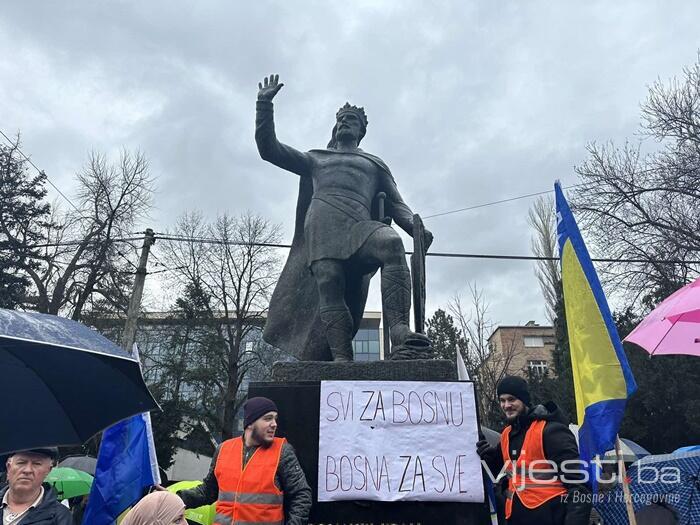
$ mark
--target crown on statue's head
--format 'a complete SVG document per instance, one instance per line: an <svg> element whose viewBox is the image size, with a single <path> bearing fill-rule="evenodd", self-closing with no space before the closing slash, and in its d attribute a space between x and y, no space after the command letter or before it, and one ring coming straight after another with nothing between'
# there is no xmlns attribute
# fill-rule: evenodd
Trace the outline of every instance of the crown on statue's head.
<svg viewBox="0 0 700 525"><path fill-rule="evenodd" d="M353 112L359 117L365 128L366 128L368 124L368 120L363 107L351 106L347 101L344 106L339 109L336 115L336 121L340 118L342 114L349 112Z"/></svg>

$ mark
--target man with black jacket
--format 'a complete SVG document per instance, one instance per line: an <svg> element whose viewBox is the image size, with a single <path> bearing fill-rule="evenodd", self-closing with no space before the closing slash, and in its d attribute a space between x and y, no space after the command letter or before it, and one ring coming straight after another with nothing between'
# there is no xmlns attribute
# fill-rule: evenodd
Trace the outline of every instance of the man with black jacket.
<svg viewBox="0 0 700 525"><path fill-rule="evenodd" d="M244 406L244 422L245 430L243 436L225 441L216 449L209 471L202 484L192 489L177 492L187 507L194 508L216 502L216 516L213 523L223 525L242 522L267 523L284 523L288 525L307 525L312 502L312 493L292 446L284 439L275 437L277 426L277 407L272 400L262 397L256 397L248 400Z"/></svg>
<svg viewBox="0 0 700 525"><path fill-rule="evenodd" d="M2 525L72 525L72 518L69 510L58 502L56 493L52 487L44 481L50 471L57 456L57 450L53 448L39 448L13 453L6 461L8 485L0 490L0 514L2 518Z"/></svg>
<svg viewBox="0 0 700 525"><path fill-rule="evenodd" d="M591 502L590 492L585 483L586 475L581 463L577 443L568 426L566 418L554 403L530 407L530 397L527 382L520 377L510 376L503 379L497 387L497 394L508 425L502 433L500 445L492 447L484 440L477 442L477 452L488 466L495 478L503 468L506 500L505 513L507 525L587 525L589 521Z"/></svg>

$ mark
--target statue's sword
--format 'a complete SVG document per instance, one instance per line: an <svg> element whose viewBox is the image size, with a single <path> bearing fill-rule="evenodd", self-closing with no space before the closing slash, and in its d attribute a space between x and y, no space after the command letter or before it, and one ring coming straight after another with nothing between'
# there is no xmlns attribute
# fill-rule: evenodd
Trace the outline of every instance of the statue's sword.
<svg viewBox="0 0 700 525"><path fill-rule="evenodd" d="M414 319L414 328L415 332L425 334L425 303L426 299L425 286L425 268L426 248L424 240L424 228L422 220L418 214L413 214L413 244L414 248L411 257L411 270L413 301Z"/></svg>
<svg viewBox="0 0 700 525"><path fill-rule="evenodd" d="M391 355L391 345L389 325L386 316L386 311L382 308L383 341L384 349L384 358L389 359ZM377 195L377 202L378 220L386 224L390 224L391 219L385 216L385 206L386 192L379 192Z"/></svg>

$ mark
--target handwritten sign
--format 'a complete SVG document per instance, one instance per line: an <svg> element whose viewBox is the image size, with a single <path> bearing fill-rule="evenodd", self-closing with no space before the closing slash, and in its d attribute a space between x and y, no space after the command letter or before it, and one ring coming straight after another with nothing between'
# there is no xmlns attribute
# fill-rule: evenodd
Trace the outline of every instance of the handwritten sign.
<svg viewBox="0 0 700 525"><path fill-rule="evenodd" d="M478 437L475 398L473 384L468 382L439 382L325 381L321 384L320 409L318 481L318 501L352 500L484 502L481 466L475 447Z"/></svg>

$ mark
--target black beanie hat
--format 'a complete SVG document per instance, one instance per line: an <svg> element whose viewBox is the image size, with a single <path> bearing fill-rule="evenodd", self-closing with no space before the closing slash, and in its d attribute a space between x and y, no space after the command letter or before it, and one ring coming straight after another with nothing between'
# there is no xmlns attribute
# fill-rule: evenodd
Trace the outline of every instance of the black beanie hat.
<svg viewBox="0 0 700 525"><path fill-rule="evenodd" d="M527 383L524 379L516 376L507 376L500 381L497 387L497 395L508 394L512 395L522 401L525 405L530 406L530 396Z"/></svg>
<svg viewBox="0 0 700 525"><path fill-rule="evenodd" d="M254 397L247 401L244 406L244 428L245 428L267 413L273 411L277 412L278 411L277 407L273 401L264 397Z"/></svg>

